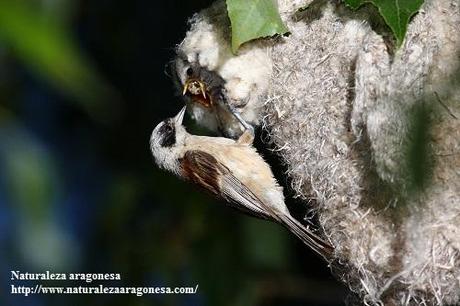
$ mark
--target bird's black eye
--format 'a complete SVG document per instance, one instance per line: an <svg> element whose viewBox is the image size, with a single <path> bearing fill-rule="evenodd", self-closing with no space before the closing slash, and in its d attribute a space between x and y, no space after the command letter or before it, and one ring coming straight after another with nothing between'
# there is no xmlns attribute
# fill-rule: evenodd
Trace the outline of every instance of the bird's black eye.
<svg viewBox="0 0 460 306"><path fill-rule="evenodd" d="M167 121L165 124L160 127L159 132L159 133L162 137L160 143L161 147L169 147L173 146L176 142L176 133L174 125L174 123L172 122Z"/></svg>
<svg viewBox="0 0 460 306"><path fill-rule="evenodd" d="M193 70L190 66L186 71L187 76L191 76L193 74Z"/></svg>

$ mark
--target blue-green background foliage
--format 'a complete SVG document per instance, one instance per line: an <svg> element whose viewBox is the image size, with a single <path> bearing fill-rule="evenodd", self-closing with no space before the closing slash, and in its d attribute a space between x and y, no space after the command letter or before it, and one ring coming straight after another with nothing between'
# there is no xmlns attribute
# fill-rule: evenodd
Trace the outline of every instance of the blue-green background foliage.
<svg viewBox="0 0 460 306"><path fill-rule="evenodd" d="M181 40L187 28L186 19L199 9L209 5L209 1L159 1L1 0L0 5L0 305L322 305L341 305L344 290L329 274L325 264L279 226L241 215L155 167L150 156L148 143L151 130L161 120L176 113L183 105L164 67L172 57L175 44ZM197 295L114 296L40 295L25 297L10 294L11 279L11 270L34 272L121 272L122 280L103 284L121 286L200 286ZM79 282L44 282L43 285L70 286L87 285ZM302 215L301 205L293 203L292 207Z"/></svg>

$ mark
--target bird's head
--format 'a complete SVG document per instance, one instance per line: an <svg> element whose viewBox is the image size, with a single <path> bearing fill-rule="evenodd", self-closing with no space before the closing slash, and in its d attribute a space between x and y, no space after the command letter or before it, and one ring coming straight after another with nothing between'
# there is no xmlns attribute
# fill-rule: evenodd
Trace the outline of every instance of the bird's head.
<svg viewBox="0 0 460 306"><path fill-rule="evenodd" d="M191 102L204 108L210 110L218 104L221 105L221 99L226 98L223 96L225 93L225 81L217 72L211 71L195 62L189 62L181 57L176 60L176 72L182 88L182 94L191 100Z"/></svg>
<svg viewBox="0 0 460 306"><path fill-rule="evenodd" d="M154 129L150 138L150 148L155 161L159 167L178 174L179 168L179 159L181 155L181 152L185 143L186 131L182 124L183 119L186 109L185 105L175 117L169 118L159 123Z"/></svg>
<svg viewBox="0 0 460 306"><path fill-rule="evenodd" d="M272 61L268 49L271 42L256 41L245 44L234 54L231 47L230 25L224 1L217 1L212 6L195 15L191 21L191 27L184 39L176 48L177 55L174 67L179 87L190 103L192 116L198 123L214 130L218 128L225 131L233 122L215 122L208 116L215 116L215 106L222 106L222 100L229 104L240 113L247 122L253 125L258 125L260 118L260 112L266 96L272 71ZM218 126L223 123L228 126Z"/></svg>

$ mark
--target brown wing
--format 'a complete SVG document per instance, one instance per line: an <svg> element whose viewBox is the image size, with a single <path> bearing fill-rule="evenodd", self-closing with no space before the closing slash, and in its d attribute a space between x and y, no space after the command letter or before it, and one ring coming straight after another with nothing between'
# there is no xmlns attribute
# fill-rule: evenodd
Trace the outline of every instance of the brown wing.
<svg viewBox="0 0 460 306"><path fill-rule="evenodd" d="M184 156L180 161L182 170L183 177L205 189L218 197L220 193L219 180L219 176L221 176L224 169L218 164L216 159L210 154L200 151L195 151L191 150L186 152Z"/></svg>
<svg viewBox="0 0 460 306"><path fill-rule="evenodd" d="M180 160L181 164L183 177L203 188L215 196L223 199L227 201L229 205L255 217L266 219L272 219L266 211L263 204L239 179L235 177L229 169L210 154L199 150L190 150L185 153L184 157Z"/></svg>
<svg viewBox="0 0 460 306"><path fill-rule="evenodd" d="M222 198L228 202L231 206L251 215L261 218L275 220L284 225L307 245L328 261L332 253L332 247L326 242L319 237L288 214L278 213L272 208L266 205L224 165L221 163L210 154L199 150L187 151L181 160L182 174L185 178L195 183L210 192L217 197Z"/></svg>

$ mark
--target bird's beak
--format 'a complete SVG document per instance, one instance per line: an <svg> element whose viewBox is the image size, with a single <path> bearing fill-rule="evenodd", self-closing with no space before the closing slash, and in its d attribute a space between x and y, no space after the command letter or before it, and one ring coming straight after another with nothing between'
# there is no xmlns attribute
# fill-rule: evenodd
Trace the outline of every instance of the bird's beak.
<svg viewBox="0 0 460 306"><path fill-rule="evenodd" d="M187 93L189 85L190 85L190 80L187 80L184 85L183 88L182 95L185 95Z"/></svg>
<svg viewBox="0 0 460 306"><path fill-rule="evenodd" d="M175 121L177 125L182 125L183 120L186 109L186 106L184 106L178 114L174 117L174 121Z"/></svg>
<svg viewBox="0 0 460 306"><path fill-rule="evenodd" d="M188 92L195 95L201 93L201 94L205 100L206 98L206 88L205 84L201 81L196 79L189 79L184 83L182 94L184 95Z"/></svg>

